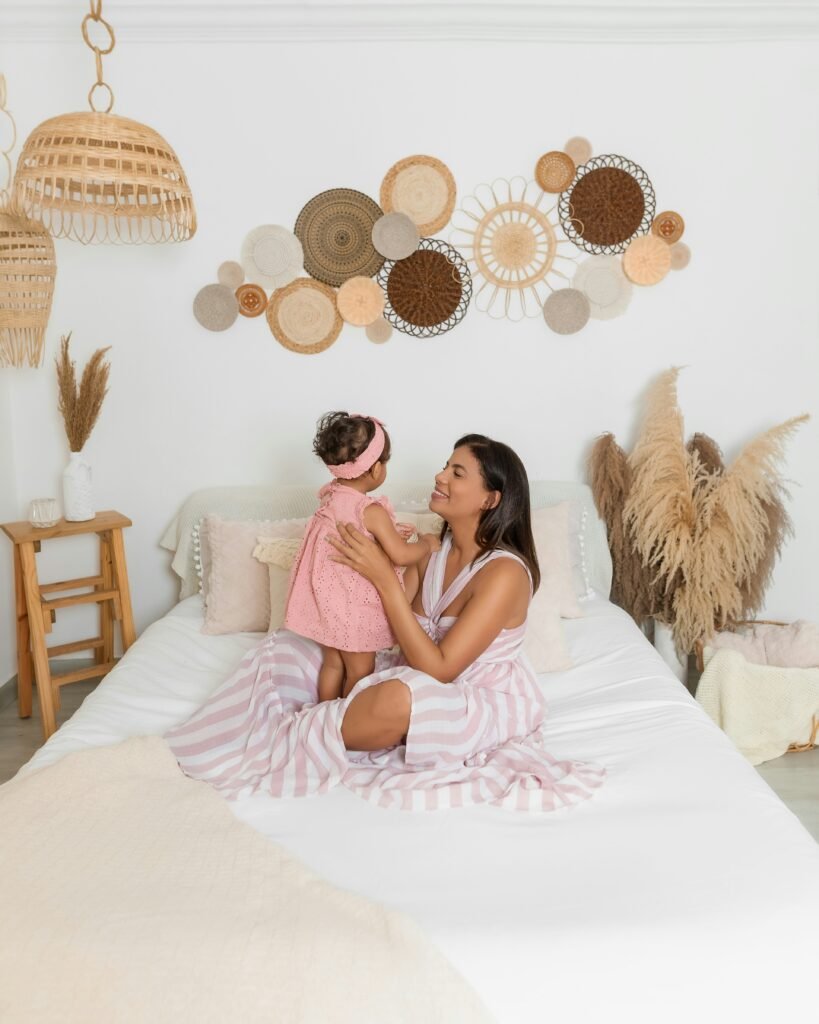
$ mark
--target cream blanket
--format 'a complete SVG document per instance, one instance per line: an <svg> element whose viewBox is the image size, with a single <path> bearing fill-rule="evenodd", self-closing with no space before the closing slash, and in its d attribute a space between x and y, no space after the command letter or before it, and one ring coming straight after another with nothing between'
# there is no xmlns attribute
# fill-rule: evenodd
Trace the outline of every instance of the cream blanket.
<svg viewBox="0 0 819 1024"><path fill-rule="evenodd" d="M60 763L0 786L0 1020L5 1024L189 1024L246 1024L426 1022L484 1024L491 1019L471 989L409 919L323 881L268 840L235 819L225 801L206 785L184 777L163 740L146 737L65 757Z"/></svg>
<svg viewBox="0 0 819 1024"><path fill-rule="evenodd" d="M783 755L790 745L807 743L811 738L814 716L819 717L819 668L787 668L749 663L737 650L705 648L705 668L696 692L696 699L708 714L727 734L751 764L756 765Z"/></svg>

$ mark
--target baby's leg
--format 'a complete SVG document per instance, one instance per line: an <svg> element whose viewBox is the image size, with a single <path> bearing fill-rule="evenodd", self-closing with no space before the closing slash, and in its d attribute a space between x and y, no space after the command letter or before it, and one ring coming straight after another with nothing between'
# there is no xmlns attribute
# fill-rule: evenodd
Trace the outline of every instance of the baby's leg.
<svg viewBox="0 0 819 1024"><path fill-rule="evenodd" d="M358 681L368 675L373 673L375 666L375 652L355 652L341 651L340 654L344 664L346 675L341 696L346 697Z"/></svg>
<svg viewBox="0 0 819 1024"><path fill-rule="evenodd" d="M336 649L322 645L323 661L318 678L318 702L333 700L342 696L345 668L341 653Z"/></svg>

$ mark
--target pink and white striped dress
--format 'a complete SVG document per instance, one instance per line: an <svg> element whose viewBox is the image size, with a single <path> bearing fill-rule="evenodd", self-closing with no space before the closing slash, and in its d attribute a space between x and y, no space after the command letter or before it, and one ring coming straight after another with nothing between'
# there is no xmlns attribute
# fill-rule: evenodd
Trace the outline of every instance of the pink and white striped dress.
<svg viewBox="0 0 819 1024"><path fill-rule="evenodd" d="M380 806L413 810L449 808L484 803L525 811L553 810L586 800L603 781L606 771L595 764L555 759L544 750L540 728L547 710L541 686L521 650L526 624L501 631L485 651L451 683L444 684L408 666L399 652L380 653L374 673L359 681L346 699L317 703L317 679L322 659L318 644L282 629L269 635L249 652L236 671L188 721L170 731L166 737L184 773L210 783L230 797L261 791L279 797L314 795L340 784ZM363 689L389 679L399 679L411 690L412 708L406 744L377 752L346 751L340 728L349 704ZM494 550L460 572L443 594L443 578L452 538L448 533L440 551L431 556L421 590L424 615L416 617L429 636L439 643L456 620L442 614L481 567L497 557L518 558L507 551Z"/></svg>

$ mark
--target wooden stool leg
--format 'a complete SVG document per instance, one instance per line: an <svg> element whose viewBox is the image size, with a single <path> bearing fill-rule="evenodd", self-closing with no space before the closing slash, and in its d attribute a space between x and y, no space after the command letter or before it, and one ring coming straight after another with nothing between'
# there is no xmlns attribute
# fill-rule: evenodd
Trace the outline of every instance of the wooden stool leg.
<svg viewBox="0 0 819 1024"><path fill-rule="evenodd" d="M114 660L114 617L111 601L102 601L99 606L100 628L100 635L103 641L103 646L95 651L95 659L96 663L108 664ZM114 577L110 537L110 532L99 533L100 551L100 573L103 579L102 584L96 589L109 590L114 589Z"/></svg>
<svg viewBox="0 0 819 1024"><path fill-rule="evenodd" d="M15 598L16 610L18 710L19 718L30 718L32 711L32 691L33 669L30 645L31 641L27 610L25 589L19 547L15 543L14 553Z"/></svg>
<svg viewBox="0 0 819 1024"><path fill-rule="evenodd" d="M19 545L20 557L31 637L32 655L34 663L44 736L47 740L56 730L56 725L51 676L46 646L44 625L33 543L25 542Z"/></svg>
<svg viewBox="0 0 819 1024"><path fill-rule="evenodd" d="M118 590L122 615L121 622L123 654L136 640L129 584L122 533L121 529L112 529L110 533L115 581L115 585Z"/></svg>

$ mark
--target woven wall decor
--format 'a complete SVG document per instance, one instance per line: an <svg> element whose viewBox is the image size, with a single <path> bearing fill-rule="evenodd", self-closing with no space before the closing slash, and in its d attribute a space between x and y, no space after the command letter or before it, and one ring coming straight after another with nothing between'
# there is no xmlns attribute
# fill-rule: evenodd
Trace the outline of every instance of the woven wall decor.
<svg viewBox="0 0 819 1024"><path fill-rule="evenodd" d="M275 338L288 350L302 354L315 354L323 351L335 342L341 332L343 321L336 306L335 292L325 284L309 278L300 278L274 293L269 300L266 312L267 322Z"/></svg>
<svg viewBox="0 0 819 1024"><path fill-rule="evenodd" d="M369 196L355 190L344 188L335 188L314 196L299 213L294 230L304 249L304 270L318 281L337 287L353 276L374 276L383 265L383 257L374 248L372 238L373 227L382 215L382 210Z"/></svg>
<svg viewBox="0 0 819 1024"><path fill-rule="evenodd" d="M609 254L623 252L631 239L650 230L655 210L655 196L653 187L644 170L627 158L617 155L605 155L593 158L579 167L571 184L559 197L559 214L562 227L567 236L580 248L592 254Z"/></svg>
<svg viewBox="0 0 819 1024"><path fill-rule="evenodd" d="M0 115L4 116L10 128L10 141L6 150L0 150L2 161L0 165L0 366L37 367L41 365L44 349L45 332L51 309L56 271L56 262L53 240L42 226L9 206L8 186L11 182L11 155L16 141L16 129L13 117L6 109L6 89L4 76L0 75Z"/></svg>
<svg viewBox="0 0 819 1024"><path fill-rule="evenodd" d="M576 136L569 139L563 147L563 151L571 157L575 165L578 166L587 162L591 159L593 152L592 144L587 138Z"/></svg>
<svg viewBox="0 0 819 1024"><path fill-rule="evenodd" d="M249 318L254 318L262 314L266 309L268 300L266 293L262 287L254 283L247 283L239 286L235 293L238 304L240 315Z"/></svg>
<svg viewBox="0 0 819 1024"><path fill-rule="evenodd" d="M193 307L194 316L200 324L208 330L218 332L228 329L235 321L239 314L239 303L232 289L228 286L216 283L205 286L198 292L194 300Z"/></svg>
<svg viewBox="0 0 819 1024"><path fill-rule="evenodd" d="M449 221L455 206L456 192L455 181L449 168L437 158L425 155L415 155L400 160L390 168L382 182L380 193L380 202L385 213L396 212L404 213L412 219L422 236L432 235L441 230Z"/></svg>
<svg viewBox="0 0 819 1024"><path fill-rule="evenodd" d="M433 337L451 330L465 316L472 293L472 281L467 263L456 249L437 239L423 239L417 251L404 260L386 262L377 279L386 293L385 318L400 332L421 338Z"/></svg>
<svg viewBox="0 0 819 1024"><path fill-rule="evenodd" d="M543 306L543 316L550 329L556 333L566 335L577 333L586 325L590 316L590 306L588 298L581 292L573 288L563 288L555 291L548 297Z"/></svg>
<svg viewBox="0 0 819 1024"><path fill-rule="evenodd" d="M360 276L349 279L342 284L336 296L336 303L340 314L346 322L356 326L367 326L382 316L385 303L385 296L379 284L371 278Z"/></svg>
<svg viewBox="0 0 819 1024"><path fill-rule="evenodd" d="M393 329L391 324L382 316L366 327L366 334L368 339L375 344L382 344L388 341L392 335Z"/></svg>
<svg viewBox="0 0 819 1024"><path fill-rule="evenodd" d="M404 259L413 253L418 247L420 239L417 227L410 217L402 213L386 213L373 225L372 236L373 245L378 252L387 259L396 260Z"/></svg>
<svg viewBox="0 0 819 1024"><path fill-rule="evenodd" d="M193 237L197 225L191 190L177 156L162 136L146 125L111 113L114 101L113 92L102 76L102 57L112 52L116 40L111 26L102 16L102 0L90 0L90 12L82 21L82 36L95 55L97 79L87 96L91 112L71 113L47 120L35 128L23 146L14 182L13 197L18 207L38 221L54 236L70 238L86 243L115 241L129 243L180 241ZM107 34L104 47L92 43L89 36L90 23ZM95 105L101 93L105 107L99 111Z"/></svg>
<svg viewBox="0 0 819 1024"><path fill-rule="evenodd" d="M655 217L651 228L652 232L671 246L682 238L685 227L683 218L677 213L673 211L666 211L659 214Z"/></svg>
<svg viewBox="0 0 819 1024"><path fill-rule="evenodd" d="M628 278L636 284L647 286L659 283L667 274L671 268L671 250L668 244L653 234L636 237L630 244L623 255L623 269Z"/></svg>
<svg viewBox="0 0 819 1024"><path fill-rule="evenodd" d="M514 321L540 314L543 303L556 284L569 281L576 261L575 248L565 239L558 239L555 206L547 207L547 196L537 185L522 178L498 179L491 185L480 185L466 198L454 218L450 240L466 257L476 285L475 301L478 309L496 318L506 317Z"/></svg>
<svg viewBox="0 0 819 1024"><path fill-rule="evenodd" d="M235 290L245 281L245 275L243 267L237 261L226 261L219 265L217 273L217 279L218 283L225 285Z"/></svg>
<svg viewBox="0 0 819 1024"><path fill-rule="evenodd" d="M304 254L301 242L295 234L285 227L278 225L262 225L249 232L242 243L241 254L241 264L248 280L271 290L285 286L302 274L304 267Z"/></svg>
<svg viewBox="0 0 819 1024"><path fill-rule="evenodd" d="M689 248L685 243L680 242L670 246L671 254L671 270L681 270L688 266L691 256L691 252Z"/></svg>
<svg viewBox="0 0 819 1024"><path fill-rule="evenodd" d="M630 302L633 292L633 286L624 273L620 258L612 255L590 256L579 265L572 281L572 287L585 295L589 302L591 317L597 319L611 319L624 313Z"/></svg>
<svg viewBox="0 0 819 1024"><path fill-rule="evenodd" d="M573 180L576 168L574 160L564 151L550 151L539 158L535 170L535 179L540 187L548 193L559 193L565 190Z"/></svg>

